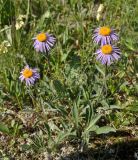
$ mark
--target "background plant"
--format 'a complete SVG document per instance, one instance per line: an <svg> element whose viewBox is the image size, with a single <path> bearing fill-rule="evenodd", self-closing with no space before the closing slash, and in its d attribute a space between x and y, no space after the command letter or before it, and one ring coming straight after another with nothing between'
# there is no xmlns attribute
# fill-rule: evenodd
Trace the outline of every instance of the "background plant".
<svg viewBox="0 0 138 160"><path fill-rule="evenodd" d="M83 148L85 144L89 144L90 135L95 136L94 132L98 134L128 128L137 124L137 118L138 104L137 100L138 92L138 86L137 81L138 77L137 72L138 65L137 61L138 23L137 19L138 13L137 11L138 3L131 0L126 1L122 0L111 1L107 0L99 2L89 0L85 1L71 1L73 0L63 1L55 0L54 2L41 0L27 1L21 1L3 0L0 2L1 20L0 35L1 43L5 40L9 42L11 46L7 47L8 53L0 52L0 122L1 140L0 149L1 157L16 158L21 155L19 153L20 151L27 160L28 154L37 159L38 153L50 152L58 148L59 144L65 143L65 140L77 140L78 144ZM99 26L107 25L114 26L120 34L120 41L119 46L122 52L122 56L120 61L107 68L107 74L105 74L105 67L95 60L94 54L96 47L91 40L92 30ZM50 56L50 71L47 59L41 54L35 52L32 45L32 37L40 31L48 31L56 35L57 43ZM32 67L39 67L42 79L29 89L19 81L19 73L27 62ZM97 9L101 2L105 7L100 21L96 21Z"/></svg>

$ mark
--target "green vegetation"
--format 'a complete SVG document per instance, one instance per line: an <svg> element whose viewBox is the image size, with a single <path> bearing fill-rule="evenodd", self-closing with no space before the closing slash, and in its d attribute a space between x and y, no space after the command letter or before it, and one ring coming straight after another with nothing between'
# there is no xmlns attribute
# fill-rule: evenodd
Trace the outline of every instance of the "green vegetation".
<svg viewBox="0 0 138 160"><path fill-rule="evenodd" d="M44 159L45 154L48 156L58 157L62 156L61 151L61 147L71 142L76 143L80 150L85 151L85 149L91 147L92 138L104 134L112 133L120 131L129 131L135 139L138 135L138 118L137 114L138 110L138 19L138 1L130 0L98 0L100 1L88 0L12 0L0 0L0 11L1 15L0 20L0 159L5 160L18 159L25 160ZM121 59L107 67L98 62L94 54L99 45L94 44L92 40L93 30L98 27L105 25L115 28L120 38L118 46L121 50ZM49 32L56 36L57 41L55 46L50 53L49 62L46 56L34 50L32 38L40 32ZM27 63L33 68L38 67L41 77L34 86L29 87L19 81L20 72ZM97 11L100 4L103 4L104 8L100 15L100 20L97 20Z"/></svg>

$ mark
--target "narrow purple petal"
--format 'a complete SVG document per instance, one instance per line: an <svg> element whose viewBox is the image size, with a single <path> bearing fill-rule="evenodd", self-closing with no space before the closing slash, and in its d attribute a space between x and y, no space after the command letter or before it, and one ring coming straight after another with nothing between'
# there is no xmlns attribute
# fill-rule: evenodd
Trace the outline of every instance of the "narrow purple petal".
<svg viewBox="0 0 138 160"><path fill-rule="evenodd" d="M32 38L35 40L33 45L35 49L37 52L48 53L53 47L55 45L56 39L52 34L45 33L47 38L45 42L41 42L39 41L35 38Z"/></svg>
<svg viewBox="0 0 138 160"><path fill-rule="evenodd" d="M102 64L106 64L109 65L113 62L119 59L120 57L121 52L119 48L115 46L112 46L113 50L111 54L106 54L102 53L102 50L100 49L97 50L95 54L97 55L96 58L96 59L102 63Z"/></svg>
<svg viewBox="0 0 138 160"><path fill-rule="evenodd" d="M119 37L115 32L115 30L114 29L110 29L112 30L110 34L111 35L105 36L103 36L99 34L99 31L101 27L98 28L94 30L94 36L93 34L92 38L95 43L103 45L108 44L112 44L113 41L118 41Z"/></svg>
<svg viewBox="0 0 138 160"><path fill-rule="evenodd" d="M22 71L21 73L20 71L21 76L20 74L19 79L22 81L20 82L25 81L27 86L29 86L34 84L36 80L40 78L40 74L38 73L38 69L36 68L33 69L28 66L30 65L26 65ZM27 78L28 77L24 77L23 72L25 69L31 69L33 73L32 76Z"/></svg>

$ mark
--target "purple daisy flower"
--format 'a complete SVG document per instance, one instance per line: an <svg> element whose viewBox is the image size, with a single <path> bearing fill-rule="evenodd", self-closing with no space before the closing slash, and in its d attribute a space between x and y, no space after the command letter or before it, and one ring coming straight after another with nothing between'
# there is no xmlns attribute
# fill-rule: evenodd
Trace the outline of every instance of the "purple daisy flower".
<svg viewBox="0 0 138 160"><path fill-rule="evenodd" d="M34 41L34 44L33 45L37 52L43 52L48 54L52 47L55 45L56 39L53 35L46 33L42 33L38 34L34 39L33 37Z"/></svg>
<svg viewBox="0 0 138 160"><path fill-rule="evenodd" d="M119 38L117 34L116 35L115 30L108 27L104 27L106 26L102 27L101 27L94 30L94 36L92 37L95 43L99 44L100 42L101 45L110 44L113 42L111 41L117 41Z"/></svg>
<svg viewBox="0 0 138 160"><path fill-rule="evenodd" d="M97 55L97 60L101 61L102 64L106 64L109 65L114 61L119 59L120 57L121 52L119 48L115 46L108 45L104 45L98 50L97 50L95 54Z"/></svg>
<svg viewBox="0 0 138 160"><path fill-rule="evenodd" d="M34 69L30 68L27 64L24 69L20 72L21 74L19 78L21 81L21 82L25 81L27 86L30 86L32 84L33 85L36 80L40 78L40 73L39 75L38 70L39 69L35 68Z"/></svg>

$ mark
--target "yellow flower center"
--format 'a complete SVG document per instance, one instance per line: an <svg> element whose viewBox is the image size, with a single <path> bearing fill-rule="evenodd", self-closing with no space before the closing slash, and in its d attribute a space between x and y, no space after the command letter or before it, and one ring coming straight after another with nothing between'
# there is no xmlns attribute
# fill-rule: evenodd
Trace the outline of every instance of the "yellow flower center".
<svg viewBox="0 0 138 160"><path fill-rule="evenodd" d="M112 30L108 27L101 27L99 31L99 34L103 36L106 36L110 35L111 31Z"/></svg>
<svg viewBox="0 0 138 160"><path fill-rule="evenodd" d="M36 38L37 38L37 40L41 42L46 41L47 37L45 33L41 33L39 34L38 34Z"/></svg>
<svg viewBox="0 0 138 160"><path fill-rule="evenodd" d="M110 45L105 45L101 47L102 53L105 54L111 54L113 49L112 50L112 46Z"/></svg>
<svg viewBox="0 0 138 160"><path fill-rule="evenodd" d="M26 78L28 78L32 77L33 74L32 69L30 69L26 68L23 72L23 76Z"/></svg>

